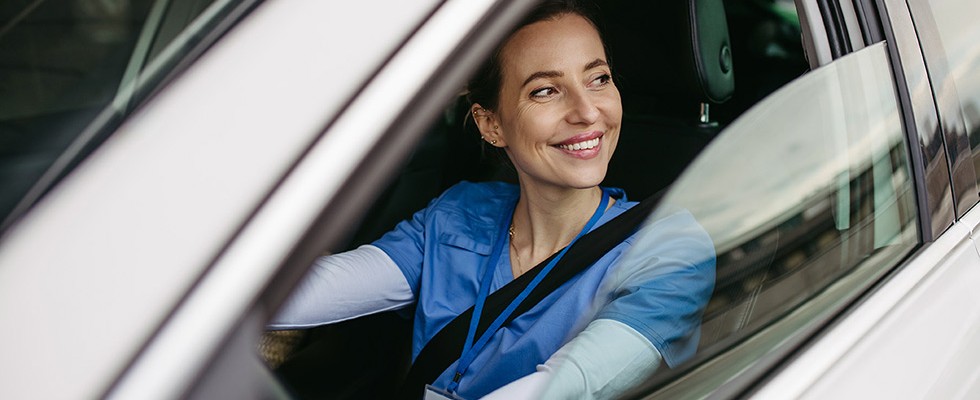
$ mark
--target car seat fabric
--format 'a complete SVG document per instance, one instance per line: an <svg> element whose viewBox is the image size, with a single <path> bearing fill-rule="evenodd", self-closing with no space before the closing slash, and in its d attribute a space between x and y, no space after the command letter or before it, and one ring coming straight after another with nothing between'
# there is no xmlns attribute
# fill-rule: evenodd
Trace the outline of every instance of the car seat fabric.
<svg viewBox="0 0 980 400"><path fill-rule="evenodd" d="M729 99L734 91L734 70L725 10L722 0L670 0L650 2L617 1L606 1L602 5L602 20L608 22L604 28L614 71L624 79L622 91L630 97L655 96L677 102L702 102L719 104Z"/></svg>
<svg viewBox="0 0 980 400"><path fill-rule="evenodd" d="M731 98L734 92L734 70L724 4L721 0L673 0L650 2L612 0L600 3L601 18L615 80L623 98L624 118L617 151L610 164L605 184L623 188L638 198L646 197L663 189L673 181L687 165L720 130L722 125L700 120L702 104L719 104Z"/></svg>

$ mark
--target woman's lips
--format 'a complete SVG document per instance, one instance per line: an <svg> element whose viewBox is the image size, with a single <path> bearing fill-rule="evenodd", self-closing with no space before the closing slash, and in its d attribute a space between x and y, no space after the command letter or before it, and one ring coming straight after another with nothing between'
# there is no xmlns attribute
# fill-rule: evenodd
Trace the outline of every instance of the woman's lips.
<svg viewBox="0 0 980 400"><path fill-rule="evenodd" d="M569 145L586 141L598 138L603 136L603 132L599 131L590 131L592 132L587 132L576 135L564 141L557 144L557 146L564 145Z"/></svg>
<svg viewBox="0 0 980 400"><path fill-rule="evenodd" d="M601 148L603 132L595 131L578 135L553 146L567 155L581 159L591 159L598 155Z"/></svg>

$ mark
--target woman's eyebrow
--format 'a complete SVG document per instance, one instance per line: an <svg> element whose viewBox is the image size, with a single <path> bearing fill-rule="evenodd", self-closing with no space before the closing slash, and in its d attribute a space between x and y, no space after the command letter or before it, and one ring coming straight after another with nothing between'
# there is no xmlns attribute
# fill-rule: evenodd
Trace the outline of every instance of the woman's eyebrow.
<svg viewBox="0 0 980 400"><path fill-rule="evenodd" d="M598 58L591 62L586 65L583 70L585 71L601 66L607 66L608 64L605 60Z"/></svg>
<svg viewBox="0 0 980 400"><path fill-rule="evenodd" d="M553 70L551 71L540 71L533 73L526 79L522 85L522 87L527 84L536 79L543 78L552 78L561 77L564 75L562 72Z"/></svg>
<svg viewBox="0 0 980 400"><path fill-rule="evenodd" d="M523 82L522 86L526 85L532 81L536 79L543 78L552 78L561 77L565 74L559 71L550 70L552 71L540 71L533 73ZM582 71L586 71L600 66L605 66L609 64L603 59L598 58L586 64Z"/></svg>

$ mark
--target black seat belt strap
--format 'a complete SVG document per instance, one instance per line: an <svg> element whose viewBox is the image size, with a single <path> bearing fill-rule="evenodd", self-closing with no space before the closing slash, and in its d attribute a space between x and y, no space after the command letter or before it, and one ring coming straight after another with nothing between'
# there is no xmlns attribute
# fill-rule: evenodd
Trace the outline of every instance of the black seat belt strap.
<svg viewBox="0 0 980 400"><path fill-rule="evenodd" d="M505 325L537 304L545 297L577 274L593 264L617 245L634 233L659 202L663 192L653 195L582 237L570 248L566 254L506 321ZM431 383L455 361L460 357L473 311L471 307L454 319L429 340L417 356L399 392L401 397L407 399L418 399L423 392L424 385ZM480 336L487 328L555 255L553 255L530 270L488 296L477 328L476 337Z"/></svg>

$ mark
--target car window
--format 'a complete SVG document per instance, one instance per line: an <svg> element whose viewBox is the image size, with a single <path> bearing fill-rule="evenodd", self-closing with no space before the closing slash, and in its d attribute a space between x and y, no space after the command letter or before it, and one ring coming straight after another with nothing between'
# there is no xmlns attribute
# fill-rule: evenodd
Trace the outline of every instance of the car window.
<svg viewBox="0 0 980 400"><path fill-rule="evenodd" d="M925 26L934 26L939 40L931 41L932 35L923 34L924 39L922 44L927 55L933 50L939 52L943 60L927 57L927 66L939 101L945 100L942 96L952 96L954 102L958 100L959 109L954 111L962 115L962 122L956 120L957 116L939 106L945 130L965 129L973 154L973 163L975 167L980 166L980 72L980 27L973 16L980 12L980 3L967 0L930 0L911 7L918 30Z"/></svg>
<svg viewBox="0 0 980 400"><path fill-rule="evenodd" d="M878 43L809 73L760 102L721 133L678 179L651 218L651 223L684 209L691 214L713 240L716 253L715 288L702 316L698 351L686 368L663 372L649 384L664 398L687 397L707 394L799 333L857 294L903 258L917 243L916 206L909 157L884 43ZM641 257L645 247L654 245L641 237L628 257Z"/></svg>
<svg viewBox="0 0 980 400"><path fill-rule="evenodd" d="M163 52L168 45L178 50L200 39L186 33L182 39L174 40L215 1L211 0L74 0L67 2L26 1L6 1L0 7L0 101L0 184L4 189L0 195L0 229L5 228L16 216L11 213L16 209L22 212L104 137L160 81L152 79L148 71L149 65L170 66L185 55L186 51Z"/></svg>

